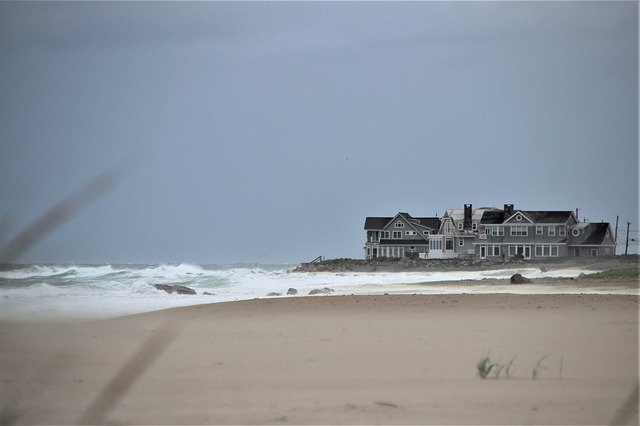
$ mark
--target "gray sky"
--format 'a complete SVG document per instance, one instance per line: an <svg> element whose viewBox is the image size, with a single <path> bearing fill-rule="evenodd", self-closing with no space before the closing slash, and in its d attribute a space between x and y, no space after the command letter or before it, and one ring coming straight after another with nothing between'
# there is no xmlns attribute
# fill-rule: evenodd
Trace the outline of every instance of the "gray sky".
<svg viewBox="0 0 640 426"><path fill-rule="evenodd" d="M136 168L117 189L85 208L21 258L23 262L300 262L322 255L329 257L363 257L365 216L390 216L402 210L417 216L432 216L470 202L476 207L514 203L518 209L574 210L592 221L604 221L638 222L638 3L634 2L441 2L271 3L218 2L0 3L0 242L7 239L103 171L130 158L140 158Z"/></svg>

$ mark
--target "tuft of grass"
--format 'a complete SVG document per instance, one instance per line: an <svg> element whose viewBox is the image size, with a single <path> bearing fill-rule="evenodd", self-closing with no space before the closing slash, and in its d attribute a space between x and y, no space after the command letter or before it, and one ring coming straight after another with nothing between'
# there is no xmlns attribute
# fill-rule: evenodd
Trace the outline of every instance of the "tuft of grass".
<svg viewBox="0 0 640 426"><path fill-rule="evenodd" d="M515 359L515 355L505 366L504 371L505 371L505 375L507 379L510 378L512 371L513 363Z"/></svg>
<svg viewBox="0 0 640 426"><path fill-rule="evenodd" d="M486 354L481 356L481 357L477 364L476 363L477 374L481 379L485 379L489 375L495 364L490 361L489 353Z"/></svg>
<svg viewBox="0 0 640 426"><path fill-rule="evenodd" d="M532 379L535 380L539 375L542 370L546 368L542 365L543 361L549 357L554 354L548 354L539 359L535 365L532 371Z"/></svg>

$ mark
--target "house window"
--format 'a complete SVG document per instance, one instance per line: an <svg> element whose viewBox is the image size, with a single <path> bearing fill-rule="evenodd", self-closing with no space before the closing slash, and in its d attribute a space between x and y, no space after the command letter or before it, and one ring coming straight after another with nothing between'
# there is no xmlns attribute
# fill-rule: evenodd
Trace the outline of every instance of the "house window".
<svg viewBox="0 0 640 426"><path fill-rule="evenodd" d="M431 233L428 231L423 231L423 235L428 235Z"/></svg>
<svg viewBox="0 0 640 426"><path fill-rule="evenodd" d="M559 232L559 236L566 236L566 226L562 225L558 227Z"/></svg>
<svg viewBox="0 0 640 426"><path fill-rule="evenodd" d="M581 230L573 228L575 229L572 230L572 234L575 238L576 237L580 235L580 231Z"/></svg>
<svg viewBox="0 0 640 426"><path fill-rule="evenodd" d="M596 257L598 254L598 250L596 249L591 249L591 255L592 257Z"/></svg>
<svg viewBox="0 0 640 426"><path fill-rule="evenodd" d="M536 235L543 235L543 226L540 225L536 225Z"/></svg>
<svg viewBox="0 0 640 426"><path fill-rule="evenodd" d="M536 245L535 248L535 256L538 257L557 257L558 255L558 245Z"/></svg>
<svg viewBox="0 0 640 426"><path fill-rule="evenodd" d="M457 241L459 241L459 246L464 246L464 240L465 239L461 238Z"/></svg>
<svg viewBox="0 0 640 426"><path fill-rule="evenodd" d="M417 234L416 231L405 231L405 234L408 235L415 235Z"/></svg>
<svg viewBox="0 0 640 426"><path fill-rule="evenodd" d="M441 250L441 241L438 237L438 239L430 239L429 242L429 249L432 250Z"/></svg>
<svg viewBox="0 0 640 426"><path fill-rule="evenodd" d="M518 214L515 219L518 221L521 221L522 220L522 216L519 214Z"/></svg>
<svg viewBox="0 0 640 426"><path fill-rule="evenodd" d="M556 227L554 226L548 226L548 235L551 236L555 236L556 232Z"/></svg>
<svg viewBox="0 0 640 426"><path fill-rule="evenodd" d="M445 250L453 250L453 238L449 238L449 237L445 239Z"/></svg>
<svg viewBox="0 0 640 426"><path fill-rule="evenodd" d="M488 246L488 255L491 256L500 256L500 246L498 245L494 245L492 246Z"/></svg>
<svg viewBox="0 0 640 426"><path fill-rule="evenodd" d="M528 227L526 226L511 226L511 236L527 236L528 234Z"/></svg>
<svg viewBox="0 0 640 426"><path fill-rule="evenodd" d="M451 234L452 232L452 226L450 221L446 221L445 224L444 228L445 234Z"/></svg>
<svg viewBox="0 0 640 426"><path fill-rule="evenodd" d="M387 239L391 238L390 237L390 231L382 231L382 238Z"/></svg>
<svg viewBox="0 0 640 426"><path fill-rule="evenodd" d="M477 222L473 222L472 225L472 230L476 231L478 228L478 226Z"/></svg>
<svg viewBox="0 0 640 426"><path fill-rule="evenodd" d="M404 228L404 223L402 222L396 222L395 224L395 228Z"/></svg>
<svg viewBox="0 0 640 426"><path fill-rule="evenodd" d="M458 230L462 231L463 229L463 222L458 222Z"/></svg>
<svg viewBox="0 0 640 426"><path fill-rule="evenodd" d="M493 236L504 236L504 226L487 226L485 229L486 234L489 234Z"/></svg>
<svg viewBox="0 0 640 426"><path fill-rule="evenodd" d="M415 251L416 247L415 246L411 246L408 248L412 251Z"/></svg>
<svg viewBox="0 0 640 426"><path fill-rule="evenodd" d="M393 231L393 239L401 239L402 237L402 231Z"/></svg>

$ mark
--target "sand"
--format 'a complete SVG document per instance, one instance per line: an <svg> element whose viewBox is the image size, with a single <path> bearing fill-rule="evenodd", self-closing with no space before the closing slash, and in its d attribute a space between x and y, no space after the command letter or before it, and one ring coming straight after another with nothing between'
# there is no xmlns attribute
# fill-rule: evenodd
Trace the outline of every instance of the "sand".
<svg viewBox="0 0 640 426"><path fill-rule="evenodd" d="M266 299L195 306L105 320L56 323L0 323L0 367L3 423L32 424L124 423L129 424L496 424L582 424L637 423L638 341L638 296L623 295L456 295L326 296ZM494 361L505 363L515 357L509 377L481 379L476 376L476 363L487 352ZM535 364L546 355L536 380L531 379Z"/></svg>

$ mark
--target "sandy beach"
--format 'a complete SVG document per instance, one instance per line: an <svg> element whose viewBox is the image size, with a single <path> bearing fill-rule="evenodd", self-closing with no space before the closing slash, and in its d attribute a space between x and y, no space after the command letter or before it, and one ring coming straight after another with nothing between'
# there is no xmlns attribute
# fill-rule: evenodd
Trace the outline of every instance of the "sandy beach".
<svg viewBox="0 0 640 426"><path fill-rule="evenodd" d="M76 424L93 423L134 424L584 424L637 423L638 339L638 297L634 295L460 295L321 296L265 299L185 307L106 320L52 323L0 322L0 366L3 424ZM492 371L485 381L476 375L476 364L484 353L501 365L513 360L508 379L503 370L496 379ZM537 362L548 355L539 366L537 379L531 379Z"/></svg>

